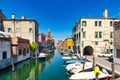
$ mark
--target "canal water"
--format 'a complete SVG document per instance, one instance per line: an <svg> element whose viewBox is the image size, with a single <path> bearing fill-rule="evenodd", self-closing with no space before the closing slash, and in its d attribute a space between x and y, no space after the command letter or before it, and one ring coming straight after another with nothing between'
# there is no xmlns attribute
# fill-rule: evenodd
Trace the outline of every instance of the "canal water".
<svg viewBox="0 0 120 80"><path fill-rule="evenodd" d="M40 61L36 59L33 60L31 59L25 61L16 65L15 67L15 71L13 72L12 73L11 68L5 70L1 72L0 73L0 80L69 80L68 76L66 74L66 70L64 65L63 67L63 63L64 61L62 59L61 55L56 51L52 53L50 54L52 55L49 55L46 61Z"/></svg>

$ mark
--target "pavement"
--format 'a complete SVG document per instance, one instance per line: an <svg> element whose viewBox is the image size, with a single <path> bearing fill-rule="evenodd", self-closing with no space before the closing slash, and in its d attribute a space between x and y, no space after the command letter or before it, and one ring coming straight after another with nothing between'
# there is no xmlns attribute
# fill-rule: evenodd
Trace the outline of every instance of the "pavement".
<svg viewBox="0 0 120 80"><path fill-rule="evenodd" d="M96 64L106 69L107 70L111 71L112 73L112 63L103 58L99 57L95 57L95 64ZM120 64L115 64L115 74L120 75ZM87 58L89 61L93 61L93 56L87 56ZM120 78L118 79L115 80L120 80Z"/></svg>

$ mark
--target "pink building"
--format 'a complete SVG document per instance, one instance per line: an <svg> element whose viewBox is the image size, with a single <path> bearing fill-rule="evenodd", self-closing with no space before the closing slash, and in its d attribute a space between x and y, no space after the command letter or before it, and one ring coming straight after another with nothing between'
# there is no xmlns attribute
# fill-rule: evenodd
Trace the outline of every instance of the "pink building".
<svg viewBox="0 0 120 80"><path fill-rule="evenodd" d="M39 48L39 52L43 52L45 48L46 44L46 35L44 33L40 33L38 36L38 42Z"/></svg>
<svg viewBox="0 0 120 80"><path fill-rule="evenodd" d="M38 42L45 42L46 36L44 33L40 33L38 36Z"/></svg>
<svg viewBox="0 0 120 80"><path fill-rule="evenodd" d="M16 38L12 38L12 54L15 58L16 56L18 61L14 60L17 61L15 63L26 59L30 58L30 49L29 45L30 43L28 39L26 39L15 37Z"/></svg>

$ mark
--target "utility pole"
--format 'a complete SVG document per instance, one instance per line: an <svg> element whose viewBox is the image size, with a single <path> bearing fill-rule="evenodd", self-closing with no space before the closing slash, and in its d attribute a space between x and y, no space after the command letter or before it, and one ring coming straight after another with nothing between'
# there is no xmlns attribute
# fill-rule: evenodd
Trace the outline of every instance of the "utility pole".
<svg viewBox="0 0 120 80"><path fill-rule="evenodd" d="M115 66L114 59L113 57L113 61L111 65L112 69L112 80L114 80L115 74Z"/></svg>

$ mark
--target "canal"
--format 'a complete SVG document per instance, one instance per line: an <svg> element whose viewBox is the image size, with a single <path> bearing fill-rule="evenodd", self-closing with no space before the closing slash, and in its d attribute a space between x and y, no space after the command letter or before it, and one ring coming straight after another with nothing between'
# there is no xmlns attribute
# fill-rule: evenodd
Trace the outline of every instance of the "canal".
<svg viewBox="0 0 120 80"><path fill-rule="evenodd" d="M13 72L12 73L11 68L7 69L3 70L5 71L0 72L0 80L69 80L68 76L67 78L65 66L63 66L63 62L64 62L62 59L61 55L56 51L54 52L50 54L52 55L49 55L46 61L40 61L36 59L32 60L34 59L30 59L20 63L15 66L15 71Z"/></svg>

